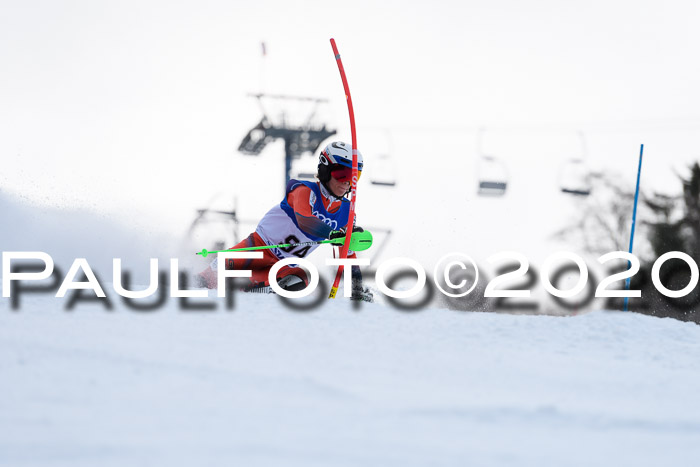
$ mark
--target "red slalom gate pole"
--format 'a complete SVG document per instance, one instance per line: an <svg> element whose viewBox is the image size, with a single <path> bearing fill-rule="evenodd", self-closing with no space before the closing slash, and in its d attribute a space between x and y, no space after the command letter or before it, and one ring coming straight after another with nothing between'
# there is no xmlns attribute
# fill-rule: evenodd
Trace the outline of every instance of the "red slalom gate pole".
<svg viewBox="0 0 700 467"><path fill-rule="evenodd" d="M354 225L356 197L356 188L358 177L358 165L357 156L358 152L354 114L351 96L345 72L335 40L331 37L330 41L340 73L346 97L348 107L352 139L352 154L353 158L352 169L351 194L350 207L347 226L346 227L346 236L345 241L340 250L340 258L347 258L352 233ZM335 298L343 272L344 267L340 264L328 298Z"/></svg>

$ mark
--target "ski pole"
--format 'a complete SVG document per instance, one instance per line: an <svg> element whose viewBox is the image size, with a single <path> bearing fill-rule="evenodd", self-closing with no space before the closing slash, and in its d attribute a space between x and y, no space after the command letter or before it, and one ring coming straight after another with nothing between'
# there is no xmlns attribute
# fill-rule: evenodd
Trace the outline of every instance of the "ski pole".
<svg viewBox="0 0 700 467"><path fill-rule="evenodd" d="M208 251L207 249L203 249L195 254L205 257L212 253L246 251L252 251L279 248L299 247L323 244L332 244L336 246L342 246L344 242L345 238L341 238L298 243L292 243L260 246L240 248L224 250ZM350 243L350 249L353 251L363 251L370 248L373 242L372 233L366 230L362 232L355 232Z"/></svg>

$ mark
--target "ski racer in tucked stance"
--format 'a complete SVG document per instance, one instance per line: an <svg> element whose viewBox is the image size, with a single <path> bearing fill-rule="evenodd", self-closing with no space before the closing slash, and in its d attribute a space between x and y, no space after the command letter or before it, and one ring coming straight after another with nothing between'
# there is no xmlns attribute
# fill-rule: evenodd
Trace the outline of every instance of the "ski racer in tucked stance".
<svg viewBox="0 0 700 467"><path fill-rule="evenodd" d="M256 231L231 249L280 244L300 243L330 239L344 238L348 222L350 201L344 197L350 192L352 173L352 147L344 142L332 142L320 152L317 176L318 182L291 180L287 184L285 197L280 204L270 209L258 224ZM226 269L244 269L252 271L250 283L244 290L251 292L270 292L268 274L272 266L281 259L292 257L304 258L319 245L298 246L263 250L263 259L227 259ZM309 281L306 272L300 267L293 265L285 265L277 272L277 282L281 288L292 291L305 288ZM353 299L372 301L372 293L362 285L362 278L359 267L353 266L352 270L353 286ZM198 280L201 286L217 288L217 259L208 268L199 274ZM358 152L358 180L363 168L362 155ZM353 232L363 232L362 227L354 226ZM348 258L356 258L355 252L349 252Z"/></svg>

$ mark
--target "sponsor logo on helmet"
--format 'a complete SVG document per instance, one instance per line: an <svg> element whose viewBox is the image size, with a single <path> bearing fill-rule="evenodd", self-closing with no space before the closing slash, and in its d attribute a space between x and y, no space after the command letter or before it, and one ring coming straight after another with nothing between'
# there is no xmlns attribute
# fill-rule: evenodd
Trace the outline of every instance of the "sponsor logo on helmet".
<svg viewBox="0 0 700 467"><path fill-rule="evenodd" d="M327 157L325 153L323 151L320 156L320 163L324 165L329 165L329 162Z"/></svg>
<svg viewBox="0 0 700 467"><path fill-rule="evenodd" d="M330 145L333 147L339 149L341 149L347 152L351 152L345 147L345 143L339 142L334 142Z"/></svg>

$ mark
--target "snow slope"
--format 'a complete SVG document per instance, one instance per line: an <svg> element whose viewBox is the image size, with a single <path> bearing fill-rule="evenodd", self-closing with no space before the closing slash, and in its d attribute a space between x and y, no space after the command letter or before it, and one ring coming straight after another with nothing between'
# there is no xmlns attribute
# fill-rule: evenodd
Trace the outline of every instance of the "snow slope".
<svg viewBox="0 0 700 467"><path fill-rule="evenodd" d="M234 311L180 311L173 299L161 310L146 313L127 310L117 303L110 313L98 305L82 304L66 313L60 300L49 296L24 296L22 310L11 312L7 299L0 300L0 466L246 465L380 465L384 466L463 465L693 465L700 460L700 326L633 314L598 312L567 318L458 312L432 309L408 314L373 303L354 311L345 300L336 300L313 312L288 311L274 296L238 295Z"/></svg>
<svg viewBox="0 0 700 467"><path fill-rule="evenodd" d="M236 294L234 311L184 311L173 298L154 311L132 311L116 299L109 281L103 283L114 307L110 312L102 304L80 302L68 312L65 302L46 293L21 295L19 310L12 310L9 299L0 297L0 466L136 466L379 465L383 466L464 465L692 465L700 460L700 327L694 324L633 314L597 312L567 318L463 312L431 309L404 313L375 302L356 310L344 299L329 301L315 311L291 312L273 296ZM136 272L145 270L145 260L151 253L141 233L82 211L37 209L0 195L0 205L6 221L0 232L2 251L48 251L64 269L71 259L85 256L103 280L110 278L110 259L124 254Z"/></svg>
<svg viewBox="0 0 700 467"><path fill-rule="evenodd" d="M125 271L130 271L135 280L148 282L148 258L155 257L163 260L176 255L177 242L182 235L179 231L166 236L157 230L158 225L148 225L146 220L132 217L128 223L120 222L113 215L93 209L80 209L61 203L48 206L28 202L20 197L8 194L0 189L0 251L41 251L49 254L62 274L66 274L75 258L85 258L100 278L111 279L113 258L122 258Z"/></svg>

